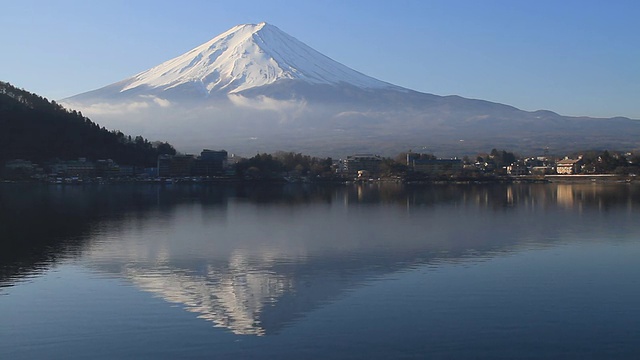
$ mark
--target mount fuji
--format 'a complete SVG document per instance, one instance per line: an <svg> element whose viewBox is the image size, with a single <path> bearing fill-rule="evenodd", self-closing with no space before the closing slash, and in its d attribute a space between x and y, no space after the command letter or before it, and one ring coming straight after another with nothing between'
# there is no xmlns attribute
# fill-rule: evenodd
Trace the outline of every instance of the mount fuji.
<svg viewBox="0 0 640 360"><path fill-rule="evenodd" d="M129 78L102 88L61 100L62 105L79 110L106 127L169 141L184 151L198 151L203 148L223 148L242 155L281 150L309 153L313 155L342 156L358 152L369 152L391 155L408 150L432 152L444 156L474 154L496 147L530 153L548 148L555 152L601 147L632 149L639 147L640 121L623 118L599 119L584 117L565 117L549 111L526 112L507 105L453 96L439 96L410 90L367 76L330 59L269 23L238 25L188 52Z"/></svg>

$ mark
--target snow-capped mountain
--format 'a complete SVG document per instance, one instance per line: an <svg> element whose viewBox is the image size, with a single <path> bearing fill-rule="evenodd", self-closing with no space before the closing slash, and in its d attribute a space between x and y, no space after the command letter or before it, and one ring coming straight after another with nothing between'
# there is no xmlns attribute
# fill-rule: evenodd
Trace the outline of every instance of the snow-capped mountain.
<svg viewBox="0 0 640 360"><path fill-rule="evenodd" d="M272 25L262 23L238 25L186 53L117 83L63 100L64 105L81 111L104 126L169 141L188 152L205 148L225 148L233 152L249 154L259 151L301 151L313 154L338 156L365 151L392 155L410 149L446 155L462 155L499 147L530 152L548 148L560 151L612 144L628 148L639 147L640 122L623 118L601 119L564 117L549 111L525 112L510 106L455 96L439 96L416 92L372 78L347 67L318 52Z"/></svg>
<svg viewBox="0 0 640 360"><path fill-rule="evenodd" d="M391 88L391 85L359 73L325 56L285 33L276 27L263 22L257 25L249 24L237 26L185 54L135 76L133 81L121 90L124 91L141 86L166 89L185 84L199 84L206 93L221 90L231 93L270 84L282 79L296 79L315 84L338 84L343 82L366 88Z"/></svg>
<svg viewBox="0 0 640 360"><path fill-rule="evenodd" d="M274 26L263 22L259 24L246 24L236 26L186 53L107 88L103 92L107 93L116 90L120 93L132 92L161 93L170 90L182 89L189 94L199 93L205 96L218 92L233 93L275 83L281 80L299 80L306 83L332 85L347 84L368 89L391 89L400 90L400 88L357 72L325 56Z"/></svg>

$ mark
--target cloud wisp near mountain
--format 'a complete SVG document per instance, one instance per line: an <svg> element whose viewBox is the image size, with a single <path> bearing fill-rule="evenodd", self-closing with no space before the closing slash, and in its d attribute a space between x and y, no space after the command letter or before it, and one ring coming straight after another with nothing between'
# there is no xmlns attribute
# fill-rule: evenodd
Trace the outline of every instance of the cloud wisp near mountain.
<svg viewBox="0 0 640 360"><path fill-rule="evenodd" d="M66 106L79 110L105 126L169 141L184 151L197 151L202 148L222 148L241 154L282 150L310 153L316 155L341 156L357 152L371 152L389 155L408 150L432 152L441 155L464 155L499 147L532 153L549 147L554 152L597 147L637 148L640 131L640 122L624 118L598 119L583 117L565 117L549 111L526 112L507 105L453 96L440 96L413 91L366 76L327 57L269 23L239 25L186 53L132 77L93 91L62 100Z"/></svg>

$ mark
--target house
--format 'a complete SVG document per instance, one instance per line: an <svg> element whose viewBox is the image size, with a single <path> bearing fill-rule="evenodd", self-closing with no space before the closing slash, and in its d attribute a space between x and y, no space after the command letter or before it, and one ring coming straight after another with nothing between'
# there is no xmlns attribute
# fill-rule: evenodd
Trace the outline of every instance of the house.
<svg viewBox="0 0 640 360"><path fill-rule="evenodd" d="M204 149L201 153L200 157L195 160L193 171L193 175L200 176L208 176L219 175L223 174L228 162L228 155L227 151L223 150L216 151L207 149Z"/></svg>
<svg viewBox="0 0 640 360"><path fill-rule="evenodd" d="M157 176L162 177L167 177L171 176L170 172L171 168L172 155L159 155L157 161Z"/></svg>
<svg viewBox="0 0 640 360"><path fill-rule="evenodd" d="M459 159L435 159L428 156L422 156L421 154L409 153L407 156L407 165L412 171L433 175L439 175L447 173L457 173L461 171L463 167L463 162Z"/></svg>
<svg viewBox="0 0 640 360"><path fill-rule="evenodd" d="M582 163L582 159L572 159L566 158L556 162L556 173L559 174L569 175L576 174L580 172Z"/></svg>
<svg viewBox="0 0 640 360"><path fill-rule="evenodd" d="M553 167L549 166L533 166L530 171L532 175L549 175L554 173L554 171Z"/></svg>
<svg viewBox="0 0 640 360"><path fill-rule="evenodd" d="M348 174L352 175L356 175L358 171L363 170L367 171L367 172L372 175L380 173L380 166L382 163L382 159L379 155L365 154L357 154L352 156L348 156L345 162L345 166Z"/></svg>
<svg viewBox="0 0 640 360"><path fill-rule="evenodd" d="M31 176L35 173L38 168L37 165L29 161L20 159L16 159L5 162L4 169L0 168L0 175L9 178L26 178ZM41 173L43 169L39 169Z"/></svg>
<svg viewBox="0 0 640 360"><path fill-rule="evenodd" d="M110 159L104 160L97 160L95 164L95 175L99 177L109 178L121 176L120 172L121 168L117 163Z"/></svg>
<svg viewBox="0 0 640 360"><path fill-rule="evenodd" d="M520 176L529 174L529 171L525 165L520 163L516 163L506 166L506 171L508 175L516 176Z"/></svg>
<svg viewBox="0 0 640 360"><path fill-rule="evenodd" d="M192 155L160 155L157 160L158 176L163 177L186 177L191 176L193 167L196 158Z"/></svg>
<svg viewBox="0 0 640 360"><path fill-rule="evenodd" d="M67 176L84 177L90 177L95 175L95 166L93 162L89 161L85 158L78 158L78 160L65 161L66 166L66 170L65 175Z"/></svg>

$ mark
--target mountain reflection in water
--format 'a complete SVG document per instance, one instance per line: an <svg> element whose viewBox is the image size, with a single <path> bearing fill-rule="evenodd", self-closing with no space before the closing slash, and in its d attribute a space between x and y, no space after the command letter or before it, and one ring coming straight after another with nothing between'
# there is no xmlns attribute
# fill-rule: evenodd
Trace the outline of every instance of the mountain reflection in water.
<svg viewBox="0 0 640 360"><path fill-rule="evenodd" d="M211 186L197 185L171 186L121 185L76 187L20 184L3 184L0 188L0 231L3 235L0 263L0 289L41 273L57 263L72 260L103 273L126 279L141 289L183 307L204 319L238 334L265 335L276 333L305 314L376 278L425 265L482 261L502 254L574 241L578 233L581 241L615 237L617 232L640 233L628 218L637 217L640 201L640 188L630 184L440 185L414 187L391 184L373 184L342 186Z"/></svg>

